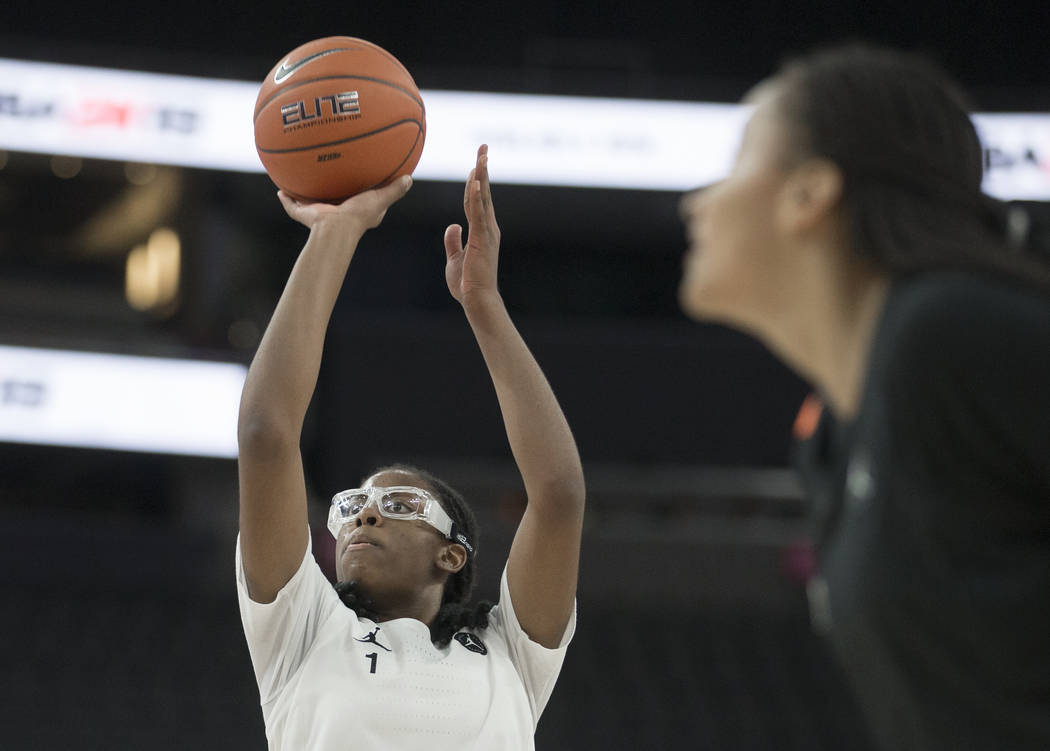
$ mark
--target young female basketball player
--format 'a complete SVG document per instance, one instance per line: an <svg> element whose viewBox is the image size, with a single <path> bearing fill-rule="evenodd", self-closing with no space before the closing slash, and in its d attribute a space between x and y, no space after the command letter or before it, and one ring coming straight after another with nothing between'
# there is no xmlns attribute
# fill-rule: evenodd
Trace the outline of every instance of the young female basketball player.
<svg viewBox="0 0 1050 751"><path fill-rule="evenodd" d="M503 573L498 605L468 608L478 541L470 509L450 487L428 473L403 465L378 470L357 487L335 494L328 521L336 539L337 590L328 583L311 555L307 522L307 501L299 443L303 420L316 382L328 320L358 241L409 188L410 179L353 197L339 206L297 203L280 194L286 212L311 230L253 361L243 391L239 422L240 524L237 578L241 615L257 679L270 749L532 749L535 726L552 690L574 627L576 586L584 501L584 483L579 458L569 427L546 380L511 321L496 287L499 233L490 196L486 147L480 149L463 198L469 229L465 247L457 224L445 231L446 280L475 335L495 386L511 447L529 498Z"/></svg>
<svg viewBox="0 0 1050 751"><path fill-rule="evenodd" d="M1024 242L1021 223L981 193L983 149L954 87L926 63L892 51L852 46L810 55L759 86L750 98L754 109L730 177L682 200L691 246L679 295L684 309L696 318L721 321L755 335L815 386L826 407L818 429L800 451L812 501L822 580L831 634L879 742L884 749L1048 749L1050 741L1050 264Z"/></svg>

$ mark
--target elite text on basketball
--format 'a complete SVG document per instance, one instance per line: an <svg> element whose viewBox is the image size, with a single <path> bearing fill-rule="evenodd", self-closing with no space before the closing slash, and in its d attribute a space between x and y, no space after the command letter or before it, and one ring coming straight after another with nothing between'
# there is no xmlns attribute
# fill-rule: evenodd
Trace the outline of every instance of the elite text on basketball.
<svg viewBox="0 0 1050 751"><path fill-rule="evenodd" d="M307 100L301 100L280 106L283 125L287 127L313 120L326 116L333 117L359 115L361 110L357 91L350 91L313 98L312 109L308 109Z"/></svg>

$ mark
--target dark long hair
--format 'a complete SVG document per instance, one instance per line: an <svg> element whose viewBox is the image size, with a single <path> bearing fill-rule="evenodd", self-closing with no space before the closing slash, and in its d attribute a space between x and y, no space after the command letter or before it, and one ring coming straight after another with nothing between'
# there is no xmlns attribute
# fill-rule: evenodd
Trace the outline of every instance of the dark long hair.
<svg viewBox="0 0 1050 751"><path fill-rule="evenodd" d="M483 601L471 606L470 600L474 590L477 567L478 539L478 525L472 510L463 497L447 483L425 470L405 464L392 464L377 469L369 476L388 471L396 471L409 473L418 477L436 494L442 507L451 518L459 531L467 537L473 547L473 552L469 552L465 565L457 572L449 576L444 589L441 606L430 628L432 641L439 646L447 645L455 633L463 628L479 629L488 627L488 614L493 604ZM356 612L358 616L374 619L376 615L374 603L350 582L339 582L335 588L344 604Z"/></svg>
<svg viewBox="0 0 1050 751"><path fill-rule="evenodd" d="M791 158L823 157L836 164L844 175L843 203L854 250L895 277L933 270L965 270L989 273L1050 292L1050 258L1040 257L1028 232L1030 221L1021 208L987 197L981 190L984 161L983 151L964 98L955 84L929 61L910 54L856 43L819 51L786 63L773 80L781 96L779 102L793 141Z"/></svg>

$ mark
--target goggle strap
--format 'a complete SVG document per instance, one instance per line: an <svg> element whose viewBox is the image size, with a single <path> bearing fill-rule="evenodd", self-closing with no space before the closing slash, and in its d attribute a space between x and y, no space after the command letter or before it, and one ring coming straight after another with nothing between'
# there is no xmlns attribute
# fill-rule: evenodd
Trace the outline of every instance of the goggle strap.
<svg viewBox="0 0 1050 751"><path fill-rule="evenodd" d="M449 537L452 541L457 542L462 545L467 551L472 558L474 554L474 549L472 545L468 540L467 537L458 531L456 523L453 521L450 528Z"/></svg>

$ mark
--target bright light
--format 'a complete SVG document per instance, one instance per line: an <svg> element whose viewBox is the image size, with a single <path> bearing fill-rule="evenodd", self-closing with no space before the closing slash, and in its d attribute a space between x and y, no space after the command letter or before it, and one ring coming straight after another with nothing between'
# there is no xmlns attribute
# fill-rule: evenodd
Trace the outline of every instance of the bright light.
<svg viewBox="0 0 1050 751"><path fill-rule="evenodd" d="M681 191L722 178L729 168L748 112L742 106L727 104L423 90L427 113L427 142L415 174L416 178L459 182L464 180L480 142L491 145L493 179L505 183ZM0 149L248 172L263 172L254 144L252 117L260 83L153 74L0 59L0 80L4 81L0 109ZM985 145L987 165L985 191L1002 199L1050 200L1050 114L978 114L973 117Z"/></svg>
<svg viewBox="0 0 1050 751"><path fill-rule="evenodd" d="M237 454L236 425L240 393L247 369L239 364L0 346L0 441L234 458Z"/></svg>
<svg viewBox="0 0 1050 751"><path fill-rule="evenodd" d="M129 305L138 310L167 311L177 299L180 275L181 255L179 236L171 229L160 228L152 233L147 244L137 246L129 253L126 263L125 292Z"/></svg>

